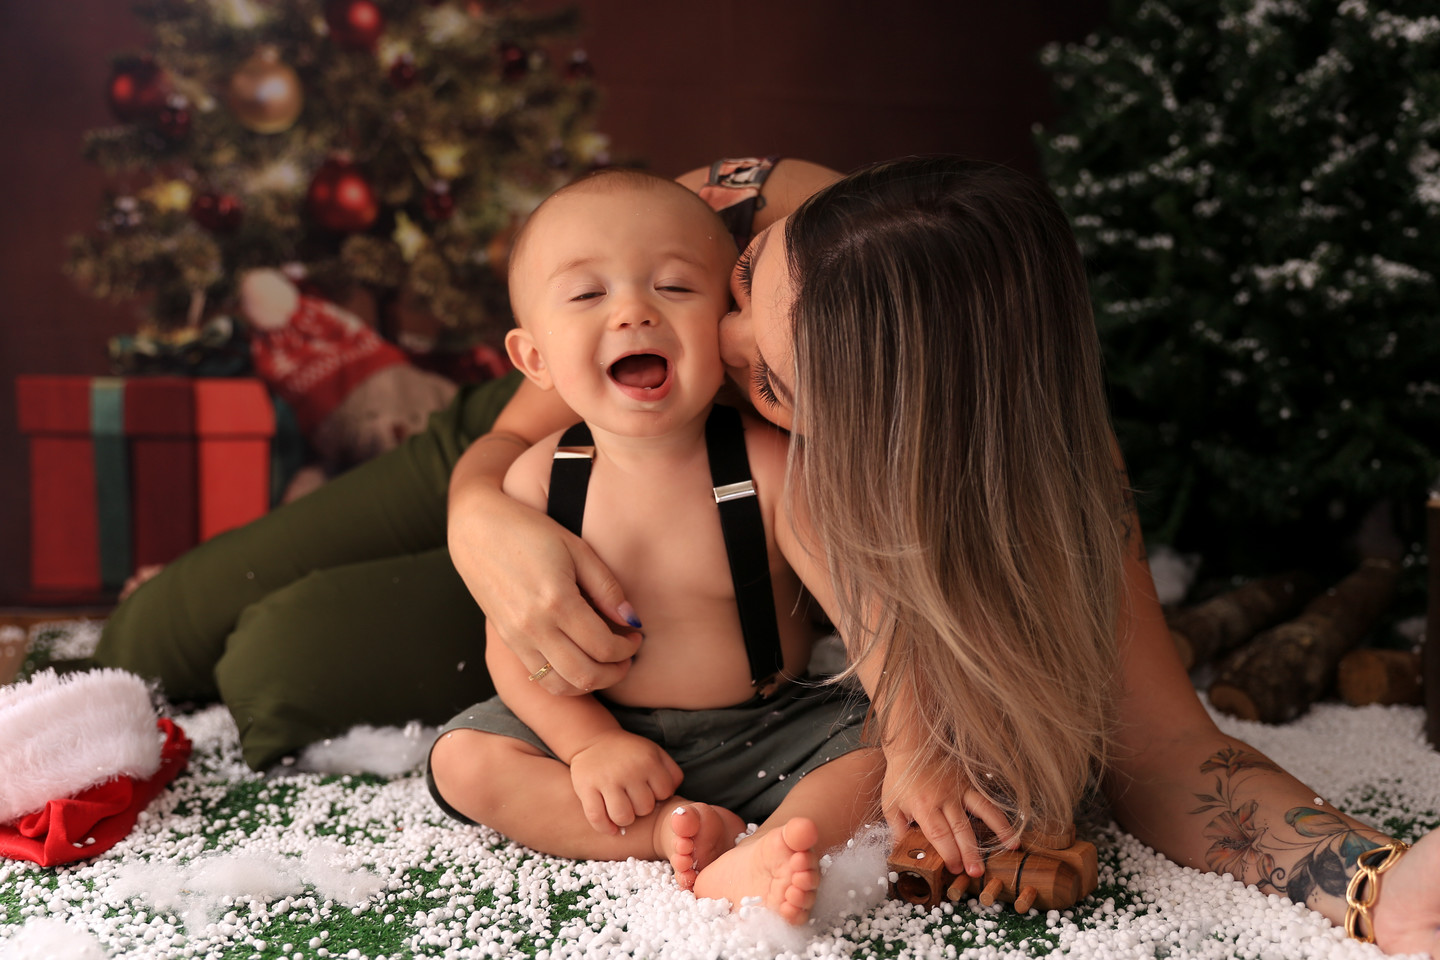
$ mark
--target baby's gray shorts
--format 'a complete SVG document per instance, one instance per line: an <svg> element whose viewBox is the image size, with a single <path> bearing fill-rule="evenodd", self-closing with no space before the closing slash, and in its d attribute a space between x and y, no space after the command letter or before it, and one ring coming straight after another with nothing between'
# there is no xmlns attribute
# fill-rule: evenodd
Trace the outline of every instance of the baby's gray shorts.
<svg viewBox="0 0 1440 960"><path fill-rule="evenodd" d="M850 687L810 680L794 683L767 700L755 699L734 707L710 710L651 709L605 704L624 729L661 745L685 773L677 794L689 800L717 804L735 812L748 823L759 823L773 813L793 785L815 768L866 745L861 739L868 703L863 693ZM439 733L468 729L508 736L529 743L553 757L541 739L495 696L456 715ZM472 822L440 797L427 763L426 778L432 797L447 814L466 823Z"/></svg>

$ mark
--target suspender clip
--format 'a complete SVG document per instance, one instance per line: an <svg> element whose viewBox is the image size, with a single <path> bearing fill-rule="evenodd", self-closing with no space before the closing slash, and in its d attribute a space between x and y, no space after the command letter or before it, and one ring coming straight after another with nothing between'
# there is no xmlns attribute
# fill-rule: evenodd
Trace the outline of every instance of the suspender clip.
<svg viewBox="0 0 1440 960"><path fill-rule="evenodd" d="M739 499L757 496L753 481L748 479L740 482L722 485L713 488L714 497L717 504Z"/></svg>
<svg viewBox="0 0 1440 960"><path fill-rule="evenodd" d="M578 459L593 460L594 446L557 446L553 456L553 460L569 460Z"/></svg>

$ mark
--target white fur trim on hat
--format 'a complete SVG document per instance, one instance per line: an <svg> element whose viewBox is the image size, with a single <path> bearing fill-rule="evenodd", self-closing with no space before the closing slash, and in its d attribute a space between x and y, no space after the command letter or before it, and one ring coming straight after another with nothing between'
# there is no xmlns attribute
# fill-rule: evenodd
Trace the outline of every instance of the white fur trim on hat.
<svg viewBox="0 0 1440 960"><path fill-rule="evenodd" d="M1 824L43 809L49 801L67 798L121 775L148 780L160 767L163 735L158 729L149 690L141 677L119 670L107 669L61 677L48 670L23 683L0 688L0 815Z"/></svg>

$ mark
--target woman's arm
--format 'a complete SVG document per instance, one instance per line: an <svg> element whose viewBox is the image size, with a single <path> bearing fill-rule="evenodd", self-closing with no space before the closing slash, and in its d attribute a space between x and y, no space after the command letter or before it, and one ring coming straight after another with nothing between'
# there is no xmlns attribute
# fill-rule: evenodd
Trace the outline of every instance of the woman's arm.
<svg viewBox="0 0 1440 960"><path fill-rule="evenodd" d="M807 198L842 177L839 172L819 164L794 158L780 158L768 175L761 192L764 202L755 213L751 231L756 234L778 220L792 212ZM676 181L696 193L707 183L710 167L706 166L689 171L677 177Z"/></svg>
<svg viewBox="0 0 1440 960"><path fill-rule="evenodd" d="M1285 895L1342 924L1346 911L1345 886L1355 872L1357 856L1393 839L1331 807L1308 787L1243 742L1222 733L1204 710L1175 652L1153 586L1137 525L1132 521L1132 552L1127 558L1120 630L1121 673L1115 749L1104 784L1117 821L1136 837L1183 865L1231 875L1268 893ZM1383 876L1374 915L1377 941L1387 952L1440 951L1440 837L1431 834Z"/></svg>
<svg viewBox="0 0 1440 960"><path fill-rule="evenodd" d="M595 611L624 623L624 596L618 583L590 548L540 511L512 499L501 490L506 471L522 453L544 437L578 420L553 391L542 391L526 381L504 408L490 432L473 442L456 463L449 487L448 540L452 561L486 615L489 634L502 640L524 665L550 663L554 669L540 682L552 693L573 693L608 687L624 676L640 639L637 634L616 634Z"/></svg>

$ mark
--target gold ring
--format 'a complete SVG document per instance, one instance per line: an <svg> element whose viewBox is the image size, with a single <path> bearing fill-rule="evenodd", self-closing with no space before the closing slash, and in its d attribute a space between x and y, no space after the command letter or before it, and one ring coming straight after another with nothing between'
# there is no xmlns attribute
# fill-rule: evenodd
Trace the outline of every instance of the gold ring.
<svg viewBox="0 0 1440 960"><path fill-rule="evenodd" d="M552 671L553 667L547 660L537 671L529 675L528 679L534 683L542 679Z"/></svg>

